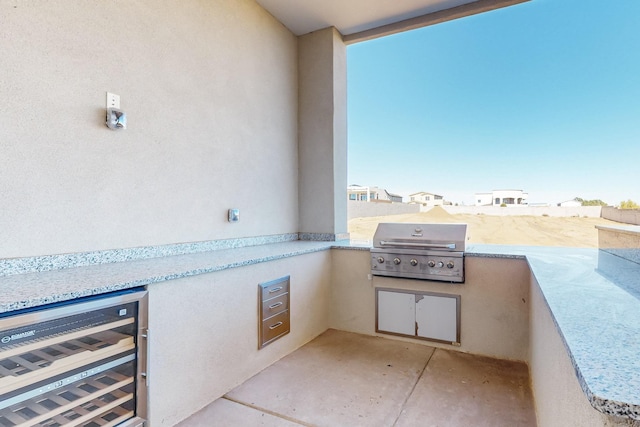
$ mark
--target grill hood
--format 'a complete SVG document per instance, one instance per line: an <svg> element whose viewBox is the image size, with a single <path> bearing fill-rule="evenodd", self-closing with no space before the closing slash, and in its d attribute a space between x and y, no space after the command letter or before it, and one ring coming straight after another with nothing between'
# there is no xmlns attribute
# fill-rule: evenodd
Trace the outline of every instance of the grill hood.
<svg viewBox="0 0 640 427"><path fill-rule="evenodd" d="M380 223L376 230L373 241L373 248L379 248L392 249L396 248L413 249L421 249L447 251L464 252L465 248L466 234L467 224L433 224L389 223Z"/></svg>

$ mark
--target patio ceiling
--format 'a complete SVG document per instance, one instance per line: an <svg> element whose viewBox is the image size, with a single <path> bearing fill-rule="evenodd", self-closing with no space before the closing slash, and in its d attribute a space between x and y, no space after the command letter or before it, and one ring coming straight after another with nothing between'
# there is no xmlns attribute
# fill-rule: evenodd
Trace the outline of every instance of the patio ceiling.
<svg viewBox="0 0 640 427"><path fill-rule="evenodd" d="M346 42L355 42L424 26L519 3L530 0L255 0L296 35L302 35L321 29L333 26L344 36Z"/></svg>

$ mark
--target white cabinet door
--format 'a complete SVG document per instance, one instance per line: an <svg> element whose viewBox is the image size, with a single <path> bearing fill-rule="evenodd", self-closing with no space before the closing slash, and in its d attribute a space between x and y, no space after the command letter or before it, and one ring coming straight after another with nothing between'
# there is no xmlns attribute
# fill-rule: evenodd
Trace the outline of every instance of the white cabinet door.
<svg viewBox="0 0 640 427"><path fill-rule="evenodd" d="M452 297L428 295L417 295L416 311L417 335L421 337L451 342L457 342L458 300L456 297Z"/></svg>
<svg viewBox="0 0 640 427"><path fill-rule="evenodd" d="M416 305L415 300L415 295L411 293L407 293L383 291L378 291L377 295L378 301L378 310L377 327L378 331L388 332L409 335L415 335L416 314L415 309Z"/></svg>

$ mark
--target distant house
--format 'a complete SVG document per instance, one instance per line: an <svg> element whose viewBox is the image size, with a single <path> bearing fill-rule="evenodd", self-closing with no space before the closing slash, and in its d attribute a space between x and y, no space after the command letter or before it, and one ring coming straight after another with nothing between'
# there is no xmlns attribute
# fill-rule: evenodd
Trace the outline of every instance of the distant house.
<svg viewBox="0 0 640 427"><path fill-rule="evenodd" d="M564 207L577 207L582 206L582 202L579 201L575 199L571 199L571 200L564 201L557 204L557 206Z"/></svg>
<svg viewBox="0 0 640 427"><path fill-rule="evenodd" d="M441 206L444 204L444 200L443 196L431 193L425 192L420 192L409 195L409 204L421 204L427 206Z"/></svg>
<svg viewBox="0 0 640 427"><path fill-rule="evenodd" d="M492 205L493 203L493 194L491 193L478 193L474 194L475 206L485 206Z"/></svg>
<svg viewBox="0 0 640 427"><path fill-rule="evenodd" d="M348 200L356 201L379 202L393 202L402 203L403 199L402 196L388 192L387 190L374 186L370 187L357 185L351 185L347 187L347 192Z"/></svg>
<svg viewBox="0 0 640 427"><path fill-rule="evenodd" d="M525 193L521 190L494 190L490 193L475 193L475 206L499 206L503 205L510 206L518 206L527 205L528 193Z"/></svg>

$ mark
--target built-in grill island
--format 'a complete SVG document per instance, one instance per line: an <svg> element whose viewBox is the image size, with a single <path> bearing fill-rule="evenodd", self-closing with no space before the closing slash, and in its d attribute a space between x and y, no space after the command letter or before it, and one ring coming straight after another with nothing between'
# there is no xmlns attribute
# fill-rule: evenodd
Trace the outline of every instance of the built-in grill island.
<svg viewBox="0 0 640 427"><path fill-rule="evenodd" d="M71 303L55 304L0 319L0 427L24 426L65 427L77 426L94 427L116 426L139 427L145 425L147 392L146 339L148 333L146 319L147 291L125 292L97 297L92 297Z"/></svg>
<svg viewBox="0 0 640 427"><path fill-rule="evenodd" d="M399 223L380 223L376 230L371 251L371 273L375 275L430 280L463 283L464 279L464 255L466 235L466 224L421 224Z"/></svg>
<svg viewBox="0 0 640 427"><path fill-rule="evenodd" d="M459 294L438 292L429 289L434 288L441 289L443 284L418 286L414 283L410 287L406 281L391 279L416 279L433 282L446 282L452 284L461 284L465 282L464 255L467 224L434 224L380 223L377 228L371 250L371 276L384 276L385 287L376 287L376 332L434 341L459 346L460 342L461 298Z"/></svg>

